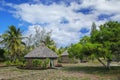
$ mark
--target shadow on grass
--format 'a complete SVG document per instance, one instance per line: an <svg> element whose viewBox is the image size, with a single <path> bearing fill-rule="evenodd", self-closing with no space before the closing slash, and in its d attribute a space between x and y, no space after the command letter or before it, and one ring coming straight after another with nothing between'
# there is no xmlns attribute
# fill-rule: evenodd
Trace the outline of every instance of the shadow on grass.
<svg viewBox="0 0 120 80"><path fill-rule="evenodd" d="M69 66L63 68L64 71L77 72L82 72L90 74L94 74L105 75L119 75L120 77L120 66L111 66L111 69L109 70L105 70L107 69L101 66L75 66L67 67Z"/></svg>
<svg viewBox="0 0 120 80"><path fill-rule="evenodd" d="M23 67L17 66L16 68L24 70L42 70L55 69L59 69L56 67L49 67L45 68L37 67Z"/></svg>

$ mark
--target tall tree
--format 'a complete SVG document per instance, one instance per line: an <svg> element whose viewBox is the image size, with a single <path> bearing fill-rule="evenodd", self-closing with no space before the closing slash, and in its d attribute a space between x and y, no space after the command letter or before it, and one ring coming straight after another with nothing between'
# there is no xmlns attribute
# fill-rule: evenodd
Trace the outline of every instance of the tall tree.
<svg viewBox="0 0 120 80"><path fill-rule="evenodd" d="M107 53L106 57L107 63L108 65L106 66L109 66L111 61L112 61L114 57L115 60L119 59L116 57L120 57L120 23L115 21L110 21L100 26L100 30L99 30L91 36L91 38L92 42L96 42L102 44L103 44L103 49L107 49L109 53Z"/></svg>
<svg viewBox="0 0 120 80"><path fill-rule="evenodd" d="M48 31L47 33L46 29L38 27L39 26L35 26L34 29L35 33L34 31L34 34L30 34L26 39L25 42L27 46L26 47L26 53L27 53L37 47L40 46L41 42L42 44L45 43L43 44L52 50L57 53L57 49L56 45L54 41L51 37L51 31Z"/></svg>
<svg viewBox="0 0 120 80"><path fill-rule="evenodd" d="M82 37L82 38L79 43L83 44L87 42L90 42L90 37L89 36L86 36Z"/></svg>
<svg viewBox="0 0 120 80"><path fill-rule="evenodd" d="M53 46L54 45L55 47L55 43L51 38L51 31L47 32L44 28L41 28L37 26L34 27L35 33L36 34L31 34L26 41L27 46L32 46L37 47L42 43L44 43L47 47L48 45L48 47L52 45Z"/></svg>
<svg viewBox="0 0 120 80"><path fill-rule="evenodd" d="M73 58L74 57L81 60L81 62L84 56L83 52L83 48L82 44L76 43L78 44L70 45L72 46L68 49L69 57Z"/></svg>
<svg viewBox="0 0 120 80"><path fill-rule="evenodd" d="M91 34L90 32L91 36L97 29L96 30L96 26L95 22L93 22L91 28Z"/></svg>
<svg viewBox="0 0 120 80"><path fill-rule="evenodd" d="M14 61L15 61L15 59L19 57L24 49L24 44L23 46L24 43L22 41L23 37L22 39L22 33L20 28L16 28L13 24L12 26L9 26L9 30L8 30L3 34L2 34L1 38L2 36L2 41L1 39L0 43L4 44L4 46L8 52L9 54L10 52L10 59Z"/></svg>

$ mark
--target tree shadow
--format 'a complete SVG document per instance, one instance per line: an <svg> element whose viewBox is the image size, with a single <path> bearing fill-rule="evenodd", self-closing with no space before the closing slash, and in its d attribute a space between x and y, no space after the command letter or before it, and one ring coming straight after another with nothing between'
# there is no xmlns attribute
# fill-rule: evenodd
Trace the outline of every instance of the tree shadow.
<svg viewBox="0 0 120 80"><path fill-rule="evenodd" d="M111 68L112 69L108 70L104 67L100 66L69 66L71 67L67 66L63 68L64 71L75 72L82 72L90 74L94 74L107 75L107 74L110 75L120 75L120 66L111 66Z"/></svg>

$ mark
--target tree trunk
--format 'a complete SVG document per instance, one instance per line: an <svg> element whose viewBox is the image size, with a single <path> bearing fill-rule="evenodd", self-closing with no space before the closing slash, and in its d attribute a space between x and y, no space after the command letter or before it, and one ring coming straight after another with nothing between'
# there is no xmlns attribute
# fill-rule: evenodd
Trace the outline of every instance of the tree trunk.
<svg viewBox="0 0 120 80"><path fill-rule="evenodd" d="M107 64L106 68L109 69L110 69L110 65L111 61L109 60L107 60Z"/></svg>
<svg viewBox="0 0 120 80"><path fill-rule="evenodd" d="M107 64L103 63L99 58L97 60L107 69L108 69L109 71L110 67L111 60L107 60Z"/></svg>
<svg viewBox="0 0 120 80"><path fill-rule="evenodd" d="M83 62L81 58L80 61L81 64Z"/></svg>
<svg viewBox="0 0 120 80"><path fill-rule="evenodd" d="M105 63L103 63L98 57L97 59L106 69L107 65L106 67Z"/></svg>

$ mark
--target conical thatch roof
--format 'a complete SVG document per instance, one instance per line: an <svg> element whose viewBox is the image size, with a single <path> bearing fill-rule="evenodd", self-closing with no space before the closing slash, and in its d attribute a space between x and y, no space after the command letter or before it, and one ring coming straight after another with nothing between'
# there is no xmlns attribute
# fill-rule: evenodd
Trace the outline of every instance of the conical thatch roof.
<svg viewBox="0 0 120 80"><path fill-rule="evenodd" d="M63 56L68 56L69 55L67 51L67 50L63 52L62 55Z"/></svg>
<svg viewBox="0 0 120 80"><path fill-rule="evenodd" d="M44 45L40 45L40 46L36 48L32 51L30 52L26 55L24 57L28 59L28 58L31 59L40 59L49 58L56 59L58 57L56 53L55 53L47 47Z"/></svg>

